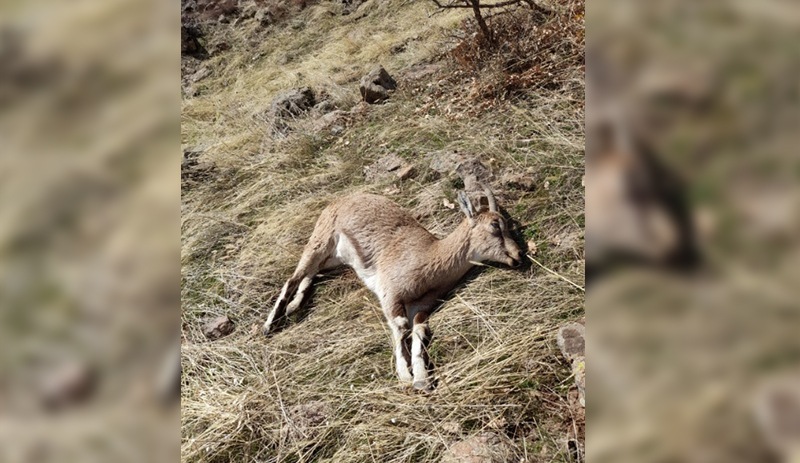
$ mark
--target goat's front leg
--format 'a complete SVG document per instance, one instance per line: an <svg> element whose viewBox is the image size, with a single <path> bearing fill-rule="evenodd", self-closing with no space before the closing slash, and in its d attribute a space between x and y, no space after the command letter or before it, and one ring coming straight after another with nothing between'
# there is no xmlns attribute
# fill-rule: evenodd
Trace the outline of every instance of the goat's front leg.
<svg viewBox="0 0 800 463"><path fill-rule="evenodd" d="M413 376L413 385L414 389L425 391L429 391L433 386L428 374L428 370L427 351L425 345L426 341L430 335L430 332L427 321L429 316L428 312L423 310L416 313L413 320L411 356L411 364Z"/></svg>
<svg viewBox="0 0 800 463"><path fill-rule="evenodd" d="M406 356L406 341L410 333L409 324L404 305L398 302L394 302L384 307L384 314L386 318L392 334L392 338L397 374L401 382L407 383L411 383L413 379Z"/></svg>

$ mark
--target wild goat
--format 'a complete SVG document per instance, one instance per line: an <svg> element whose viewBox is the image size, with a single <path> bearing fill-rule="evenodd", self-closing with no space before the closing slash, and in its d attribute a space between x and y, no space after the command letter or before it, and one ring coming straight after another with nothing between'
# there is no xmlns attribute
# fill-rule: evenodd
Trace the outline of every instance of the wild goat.
<svg viewBox="0 0 800 463"><path fill-rule="evenodd" d="M447 294L474 264L486 261L493 261L516 267L521 263L521 250L511 237L491 191L484 187L489 209L477 212L464 191L458 194L458 202L466 217L452 233L443 239L438 239L417 222L409 213L387 198L370 194L356 194L339 199L323 210L293 275L285 284L264 326L264 333L269 334L275 321L299 308L317 272L344 265L352 267L363 282L378 298L392 333L397 375L402 382L412 384L415 389L427 390L431 387L424 344L430 334L427 321L439 298Z"/></svg>

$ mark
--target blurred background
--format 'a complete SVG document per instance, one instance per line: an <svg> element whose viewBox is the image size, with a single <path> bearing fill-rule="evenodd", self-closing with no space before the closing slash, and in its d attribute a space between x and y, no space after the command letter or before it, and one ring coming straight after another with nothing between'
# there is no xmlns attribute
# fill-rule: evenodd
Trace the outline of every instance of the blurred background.
<svg viewBox="0 0 800 463"><path fill-rule="evenodd" d="M723 1L717 2L600 0L587 5L587 167L586 171L588 380L586 460L594 462L651 461L731 462L742 461L799 461L800 424L800 376L798 372L800 313L797 296L800 250L799 136L800 4L788 1Z"/></svg>
<svg viewBox="0 0 800 463"><path fill-rule="evenodd" d="M178 458L179 426L179 358L177 342L179 311L179 67L178 2L114 0L113 1L11 1L0 4L0 287L0 462L94 461L174 461Z"/></svg>

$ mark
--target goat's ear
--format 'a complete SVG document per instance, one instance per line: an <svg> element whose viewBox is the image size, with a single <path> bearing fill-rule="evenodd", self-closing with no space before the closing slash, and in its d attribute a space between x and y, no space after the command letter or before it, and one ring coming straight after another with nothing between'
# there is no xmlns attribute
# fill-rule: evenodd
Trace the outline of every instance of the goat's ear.
<svg viewBox="0 0 800 463"><path fill-rule="evenodd" d="M464 191L460 191L457 197L457 201L462 211L471 222L472 222L476 213L473 205L467 195Z"/></svg>

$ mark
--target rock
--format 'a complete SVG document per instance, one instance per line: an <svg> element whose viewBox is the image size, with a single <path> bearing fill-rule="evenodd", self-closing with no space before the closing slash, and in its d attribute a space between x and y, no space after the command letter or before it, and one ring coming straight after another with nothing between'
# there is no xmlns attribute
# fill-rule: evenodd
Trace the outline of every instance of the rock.
<svg viewBox="0 0 800 463"><path fill-rule="evenodd" d="M369 166L364 168L364 173L367 181L372 182L376 182L381 181L396 175L396 173L405 168L408 164L394 153L390 153L385 155Z"/></svg>
<svg viewBox="0 0 800 463"><path fill-rule="evenodd" d="M181 24L181 55L184 55L202 59L207 57L208 53L202 45L199 40L202 36L202 32L197 26L191 25L185 25Z"/></svg>
<svg viewBox="0 0 800 463"><path fill-rule="evenodd" d="M454 444L445 452L441 461L443 463L506 463L512 461L513 453L513 449L511 444L508 439L498 434L487 432L459 442Z"/></svg>
<svg viewBox="0 0 800 463"><path fill-rule="evenodd" d="M451 151L438 151L427 154L427 158L431 160L429 165L432 170L442 175L448 175L454 172L459 163L464 160L462 156L455 152Z"/></svg>
<svg viewBox="0 0 800 463"><path fill-rule="evenodd" d="M288 120L309 111L316 103L315 95L312 89L308 87L303 87L285 91L279 94L272 102L268 111L267 118L270 122L274 131L278 134L285 134L289 129Z"/></svg>
<svg viewBox="0 0 800 463"><path fill-rule="evenodd" d="M195 97L199 95L200 94L199 89L192 85L187 85L189 86L183 86L182 89L185 96L190 97Z"/></svg>
<svg viewBox="0 0 800 463"><path fill-rule="evenodd" d="M290 117L296 117L312 108L316 104L314 91L308 87L303 87L285 91L276 96L270 105L269 114L272 119L280 119Z"/></svg>
<svg viewBox="0 0 800 463"><path fill-rule="evenodd" d="M557 335L557 341L559 348L564 356L571 362L572 371L578 391L578 398L581 405L585 407L585 326L581 323L568 323L560 328Z"/></svg>
<svg viewBox="0 0 800 463"><path fill-rule="evenodd" d="M372 104L384 101L388 98L390 90L395 90L397 85L395 81L382 66L378 65L370 72L361 79L360 84L360 90L363 100L368 103Z"/></svg>
<svg viewBox="0 0 800 463"><path fill-rule="evenodd" d="M534 191L535 185L533 177L533 173L529 171L523 172L506 171L501 176L499 180L505 187L525 191Z"/></svg>
<svg viewBox="0 0 800 463"><path fill-rule="evenodd" d="M270 25L274 22L274 17L271 11L265 8L263 8L256 11L253 17L258 24L263 27L266 27Z"/></svg>
<svg viewBox="0 0 800 463"><path fill-rule="evenodd" d="M464 185L464 190L471 198L483 200L484 196L483 184L488 186L492 178L491 171L481 162L476 158L468 158L458 163L455 169L456 173L462 178ZM476 207L484 202L476 202Z"/></svg>
<svg viewBox="0 0 800 463"><path fill-rule="evenodd" d="M585 327L579 323L568 323L560 328L557 335L557 343L563 355L570 360L585 356Z"/></svg>
<svg viewBox="0 0 800 463"><path fill-rule="evenodd" d="M204 66L197 71L188 78L192 82L197 82L211 75L211 71L208 67Z"/></svg>
<svg viewBox="0 0 800 463"><path fill-rule="evenodd" d="M203 332L206 337L211 340L215 340L225 336L233 332L234 328L233 322L226 316L219 316L206 324L203 329Z"/></svg>
<svg viewBox="0 0 800 463"><path fill-rule="evenodd" d="M401 180L406 180L416 175L416 170L414 165L408 165L397 171L397 177Z"/></svg>
<svg viewBox="0 0 800 463"><path fill-rule="evenodd" d="M79 361L72 361L56 367L45 374L38 388L42 403L47 409L54 410L83 402L91 395L95 388L97 378L94 370L84 363Z"/></svg>
<svg viewBox="0 0 800 463"><path fill-rule="evenodd" d="M327 113L315 120L312 126L312 131L316 132L320 132L328 130L334 135L338 135L342 133L344 129L344 125L347 121L349 113L341 110L336 110Z"/></svg>
<svg viewBox="0 0 800 463"><path fill-rule="evenodd" d="M325 114L335 110L336 108L332 102L328 100L325 100L318 103L314 106L314 109L321 114Z"/></svg>
<svg viewBox="0 0 800 463"><path fill-rule="evenodd" d="M183 13L189 13L195 11L197 8L197 1L195 0L185 0L180 3L182 4L181 9Z"/></svg>

